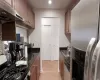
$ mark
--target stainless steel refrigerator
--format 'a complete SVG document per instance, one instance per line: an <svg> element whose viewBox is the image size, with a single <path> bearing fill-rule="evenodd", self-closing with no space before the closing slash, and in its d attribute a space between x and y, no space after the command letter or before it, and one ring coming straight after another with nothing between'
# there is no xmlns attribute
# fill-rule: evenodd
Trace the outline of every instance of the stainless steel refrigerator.
<svg viewBox="0 0 100 80"><path fill-rule="evenodd" d="M84 70L84 78L81 80L100 80L100 62L99 64L100 60L100 31L99 33L100 29L100 0L88 0L90 2L85 3L83 2L87 1L85 0L84 1L82 0L80 2L75 8L72 12L71 30L72 32L71 39L72 47L74 47L82 51L86 51L85 59ZM77 80L79 79L74 79ZM84 5L82 4L84 3ZM72 54L73 56L73 53Z"/></svg>
<svg viewBox="0 0 100 80"><path fill-rule="evenodd" d="M98 24L97 33L97 37L96 38L92 38L89 43L86 51L85 61L84 70L84 80L100 80L100 72L99 67L100 69L100 62L99 64L100 60L100 1L98 0L98 6L99 4L98 8L99 7L98 11L99 9L98 13L99 11Z"/></svg>

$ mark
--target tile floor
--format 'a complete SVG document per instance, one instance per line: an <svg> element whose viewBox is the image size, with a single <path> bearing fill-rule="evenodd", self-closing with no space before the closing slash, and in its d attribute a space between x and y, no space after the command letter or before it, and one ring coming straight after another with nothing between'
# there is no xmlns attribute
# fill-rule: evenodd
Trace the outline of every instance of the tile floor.
<svg viewBox="0 0 100 80"><path fill-rule="evenodd" d="M43 72L41 73L40 80L61 80L60 73L58 71L58 61L43 61Z"/></svg>

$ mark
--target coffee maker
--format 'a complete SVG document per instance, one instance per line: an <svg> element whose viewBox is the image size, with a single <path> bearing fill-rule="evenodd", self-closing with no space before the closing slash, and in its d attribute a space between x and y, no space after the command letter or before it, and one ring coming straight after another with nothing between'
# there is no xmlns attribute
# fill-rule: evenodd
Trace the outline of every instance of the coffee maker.
<svg viewBox="0 0 100 80"><path fill-rule="evenodd" d="M11 59L12 63L15 63L17 58L16 53L16 44L14 43L9 43L9 52L11 56Z"/></svg>
<svg viewBox="0 0 100 80"><path fill-rule="evenodd" d="M24 56L24 51L23 44L14 42L10 42L12 43L9 43L9 52L11 55L11 61L14 63L17 61L21 60Z"/></svg>

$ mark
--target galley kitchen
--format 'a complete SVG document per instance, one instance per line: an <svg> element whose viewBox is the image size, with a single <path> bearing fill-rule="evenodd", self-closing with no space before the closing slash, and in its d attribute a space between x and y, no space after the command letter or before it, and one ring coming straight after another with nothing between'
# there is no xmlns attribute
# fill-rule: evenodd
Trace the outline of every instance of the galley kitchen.
<svg viewBox="0 0 100 80"><path fill-rule="evenodd" d="M100 80L100 75L99 77L100 71L99 69L100 65L99 66L100 59L100 0L0 0L0 80Z"/></svg>

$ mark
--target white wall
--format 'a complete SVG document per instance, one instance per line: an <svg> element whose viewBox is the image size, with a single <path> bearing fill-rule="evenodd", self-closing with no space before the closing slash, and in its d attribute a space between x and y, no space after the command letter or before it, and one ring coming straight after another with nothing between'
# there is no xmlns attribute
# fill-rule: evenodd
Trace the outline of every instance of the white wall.
<svg viewBox="0 0 100 80"><path fill-rule="evenodd" d="M66 37L64 33L65 19L65 10L34 10L35 14L35 29L30 36L29 42L32 43L34 43L34 47L40 47L41 45L41 18L46 17L56 17L60 18L60 22L61 20L60 25L60 36L59 37L60 41L59 44L60 42L60 47L65 47L69 45L68 39Z"/></svg>
<svg viewBox="0 0 100 80"><path fill-rule="evenodd" d="M0 55L0 65L1 65L7 61L6 56L4 55Z"/></svg>
<svg viewBox="0 0 100 80"><path fill-rule="evenodd" d="M80 0L80 1L76 7L72 10L71 19L71 34L72 46L77 47L75 48L79 48L85 51L89 42L92 37L96 37L97 35L98 18L98 12L99 14L98 10L98 6L99 2L98 1L100 0Z"/></svg>
<svg viewBox="0 0 100 80"><path fill-rule="evenodd" d="M41 55L42 59L43 60L58 60L59 58L59 33L60 19L58 18L42 18L41 34L41 53L42 57Z"/></svg>
<svg viewBox="0 0 100 80"><path fill-rule="evenodd" d="M20 33L20 36L23 37L24 37L24 42L27 42L28 41L27 34L27 29L22 27L19 25L17 25L16 29L16 33Z"/></svg>

